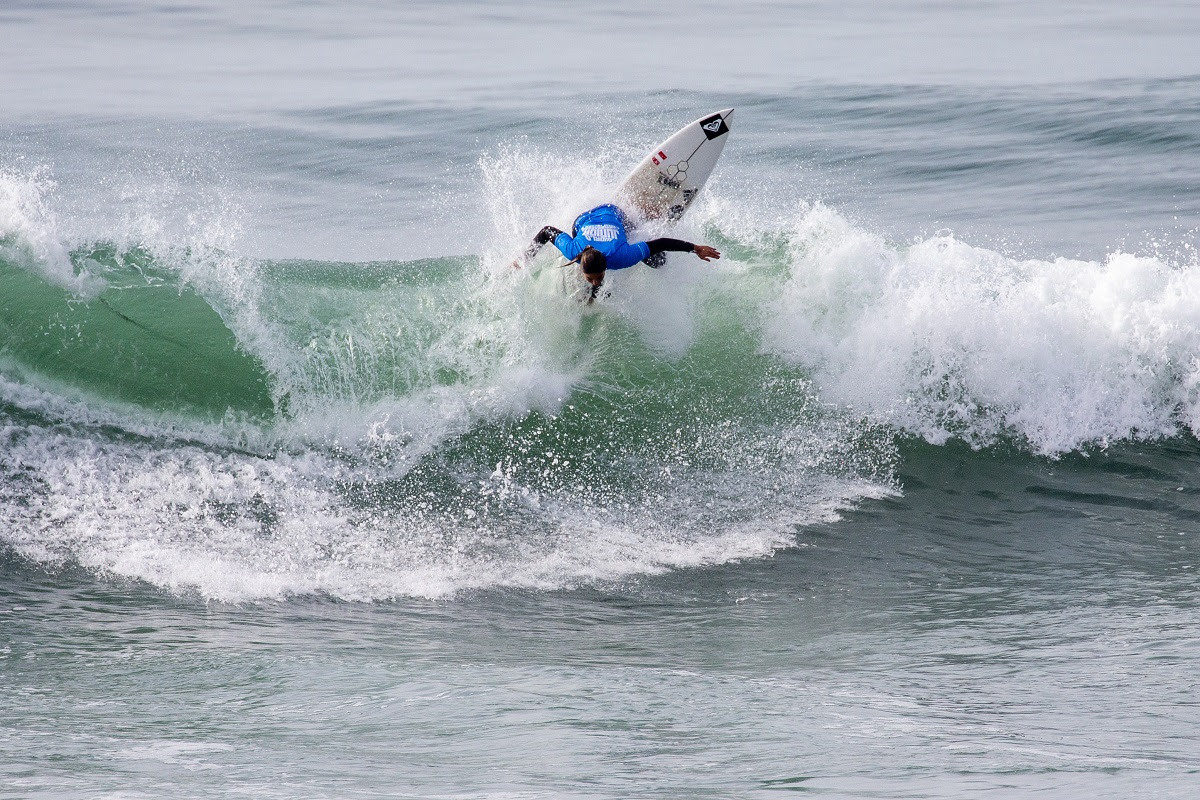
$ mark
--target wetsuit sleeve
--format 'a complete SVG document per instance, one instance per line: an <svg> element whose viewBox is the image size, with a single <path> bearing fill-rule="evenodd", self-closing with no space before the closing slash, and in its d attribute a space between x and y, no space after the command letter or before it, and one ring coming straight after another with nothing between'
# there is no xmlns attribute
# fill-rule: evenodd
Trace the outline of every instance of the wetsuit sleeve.
<svg viewBox="0 0 1200 800"><path fill-rule="evenodd" d="M530 245L522 255L522 259L526 262L537 254L544 245L556 239L556 238L564 233L553 226L548 225L542 228L535 237Z"/></svg>
<svg viewBox="0 0 1200 800"><path fill-rule="evenodd" d="M569 260L573 260L577 258L585 248L585 244L578 239L574 238L563 232L559 232L553 238L554 246Z"/></svg>
<svg viewBox="0 0 1200 800"><path fill-rule="evenodd" d="M686 241L666 237L655 239L647 242L650 256L663 252L671 251L690 252L694 250L695 245Z"/></svg>

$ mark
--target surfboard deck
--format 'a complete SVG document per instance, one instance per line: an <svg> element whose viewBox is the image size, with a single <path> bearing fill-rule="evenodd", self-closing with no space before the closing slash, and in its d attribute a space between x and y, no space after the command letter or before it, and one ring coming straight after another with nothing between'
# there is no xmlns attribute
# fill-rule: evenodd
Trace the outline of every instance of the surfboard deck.
<svg viewBox="0 0 1200 800"><path fill-rule="evenodd" d="M698 119L680 129L646 156L625 180L617 193L616 204L637 221L665 220L669 222L678 221L695 199L713 171L727 140L734 109L730 108Z"/></svg>

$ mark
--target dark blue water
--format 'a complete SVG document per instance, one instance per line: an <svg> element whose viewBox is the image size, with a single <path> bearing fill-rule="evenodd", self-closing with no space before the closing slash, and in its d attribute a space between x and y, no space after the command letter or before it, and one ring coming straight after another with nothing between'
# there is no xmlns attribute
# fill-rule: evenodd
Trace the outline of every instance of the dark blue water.
<svg viewBox="0 0 1200 800"><path fill-rule="evenodd" d="M831 797L1192 797L1198 782L1200 431L1200 16L1190 5L1010 2L982 6L758 3L565 8L551 4L8 3L0 19L0 541L0 797L766 797L793 791ZM734 105L736 124L718 169L677 233L723 250L711 266L677 255L663 268L610 276L608 298L585 310L564 296L550 263L516 274L506 266L536 230L603 200L646 150L689 120Z"/></svg>

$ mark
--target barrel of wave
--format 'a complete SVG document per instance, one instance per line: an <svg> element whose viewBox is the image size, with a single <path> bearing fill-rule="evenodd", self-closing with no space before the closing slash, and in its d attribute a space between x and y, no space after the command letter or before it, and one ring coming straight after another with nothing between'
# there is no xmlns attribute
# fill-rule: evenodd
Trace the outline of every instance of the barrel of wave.
<svg viewBox="0 0 1200 800"><path fill-rule="evenodd" d="M144 254L119 252L101 245L72 253L72 261L103 265L106 287L96 297L84 298L46 281L40 273L10 259L0 258L0 374L68 398L131 405L154 411L211 421L230 417L265 419L276 413L269 374L261 362L242 346L214 307L192 289L181 285Z"/></svg>

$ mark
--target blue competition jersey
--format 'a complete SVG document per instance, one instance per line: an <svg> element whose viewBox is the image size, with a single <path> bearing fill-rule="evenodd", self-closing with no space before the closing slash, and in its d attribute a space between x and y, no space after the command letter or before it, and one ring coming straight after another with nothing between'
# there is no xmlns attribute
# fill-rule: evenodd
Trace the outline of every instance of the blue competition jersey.
<svg viewBox="0 0 1200 800"><path fill-rule="evenodd" d="M612 270L628 268L650 256L649 246L646 242L628 243L623 215L616 206L609 204L597 207L580 215L576 220L573 237L563 232L554 238L553 243L567 259L575 260L587 246L591 246L606 256L607 269Z"/></svg>

